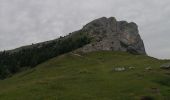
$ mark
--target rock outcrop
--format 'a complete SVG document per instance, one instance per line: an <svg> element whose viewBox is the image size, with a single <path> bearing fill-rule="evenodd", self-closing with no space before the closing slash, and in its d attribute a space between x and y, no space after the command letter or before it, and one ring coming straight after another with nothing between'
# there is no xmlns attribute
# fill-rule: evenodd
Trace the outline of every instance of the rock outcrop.
<svg viewBox="0 0 170 100"><path fill-rule="evenodd" d="M113 17L108 18L104 17L102 17L91 22L84 26L80 31L84 33L86 33L92 38L92 42L89 44L77 50L78 51L86 52L99 51L103 50L104 51L126 51L131 53L142 54L146 54L144 44L139 34L138 27L135 23L131 22L132 23L129 23L125 21L118 21Z"/></svg>
<svg viewBox="0 0 170 100"><path fill-rule="evenodd" d="M161 65L160 68L163 69L170 69L170 63L168 63Z"/></svg>

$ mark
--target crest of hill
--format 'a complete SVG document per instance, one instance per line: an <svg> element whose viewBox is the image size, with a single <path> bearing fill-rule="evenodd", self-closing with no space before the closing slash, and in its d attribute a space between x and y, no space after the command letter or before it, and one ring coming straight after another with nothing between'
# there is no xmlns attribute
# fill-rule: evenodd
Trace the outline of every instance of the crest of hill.
<svg viewBox="0 0 170 100"><path fill-rule="evenodd" d="M58 39L53 40L35 44L21 47L13 50L9 50L9 52L13 53L14 52L18 52L24 49L27 49L40 48L45 45L49 45L60 40L64 40L69 38L73 38L77 36L75 35L85 36L85 35L90 39L91 39L90 43L87 44L80 48L76 48L79 49L75 51L79 51L83 52L102 51L126 51L131 53L142 54L146 54L146 53L143 41L140 36L139 33L137 24L133 22L127 23L129 22L123 21L118 21L113 17L108 18L104 17L97 19L87 24L80 30L73 32L66 36Z"/></svg>
<svg viewBox="0 0 170 100"><path fill-rule="evenodd" d="M72 51L73 52L81 52L85 53L95 51L122 51L129 52L133 54L141 54L146 55L145 48L142 40L139 34L138 27L135 23L131 22L132 23L129 23L125 21L118 21L113 17L108 18L104 17L102 17L91 22L86 25L80 30L73 32L66 36L53 40L35 44L30 45L21 47L13 50L5 51L0 53L0 79L6 78L7 77L12 74L19 72L21 69L25 69L25 67L29 67L31 68L52 58Z"/></svg>

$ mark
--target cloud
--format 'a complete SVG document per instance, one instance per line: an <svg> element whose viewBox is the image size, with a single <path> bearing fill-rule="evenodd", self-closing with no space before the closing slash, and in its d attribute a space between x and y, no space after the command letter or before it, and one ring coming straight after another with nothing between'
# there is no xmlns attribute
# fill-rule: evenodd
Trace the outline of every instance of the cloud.
<svg viewBox="0 0 170 100"><path fill-rule="evenodd" d="M133 21L137 23L139 27L140 33L145 43L146 49L149 55L159 58L170 58L170 43L168 40L170 37L170 27L169 29L170 23L169 17L170 15L170 5L169 7L170 1L168 0L109 0L11 0L0 0L0 50L9 49L15 48L20 46L52 39L56 38L62 35L65 35L71 32L80 29L84 25L90 21L97 18L105 16L107 17L114 16L119 20Z"/></svg>

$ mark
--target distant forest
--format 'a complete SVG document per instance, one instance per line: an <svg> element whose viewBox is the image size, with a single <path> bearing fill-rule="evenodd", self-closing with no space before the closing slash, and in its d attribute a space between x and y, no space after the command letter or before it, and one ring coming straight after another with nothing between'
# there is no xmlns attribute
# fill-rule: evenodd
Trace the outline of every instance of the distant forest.
<svg viewBox="0 0 170 100"><path fill-rule="evenodd" d="M43 42L45 43L38 44L41 46L32 46L32 48L23 48L20 50L15 52L9 51L4 51L0 53L0 79L4 79L22 70L22 69L35 67L37 65L49 59L65 53L72 51L81 47L85 45L90 43L91 39L88 36L88 35L79 31L79 32L74 33L64 37L60 37L59 39L51 41L48 43Z"/></svg>

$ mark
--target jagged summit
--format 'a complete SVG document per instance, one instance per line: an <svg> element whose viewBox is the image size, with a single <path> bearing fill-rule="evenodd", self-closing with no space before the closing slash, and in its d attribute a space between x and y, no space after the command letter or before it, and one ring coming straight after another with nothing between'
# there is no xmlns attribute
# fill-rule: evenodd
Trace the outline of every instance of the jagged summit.
<svg viewBox="0 0 170 100"><path fill-rule="evenodd" d="M138 27L136 23L132 22L129 23L125 21L118 21L113 17L108 18L104 17L102 17L91 22L84 26L81 31L85 32L86 33L91 37L93 38L93 41L89 44L79 49L80 51L87 52L95 51L106 50L111 51L109 50L116 51L125 51L133 53L146 54L144 45L142 40L139 34Z"/></svg>

